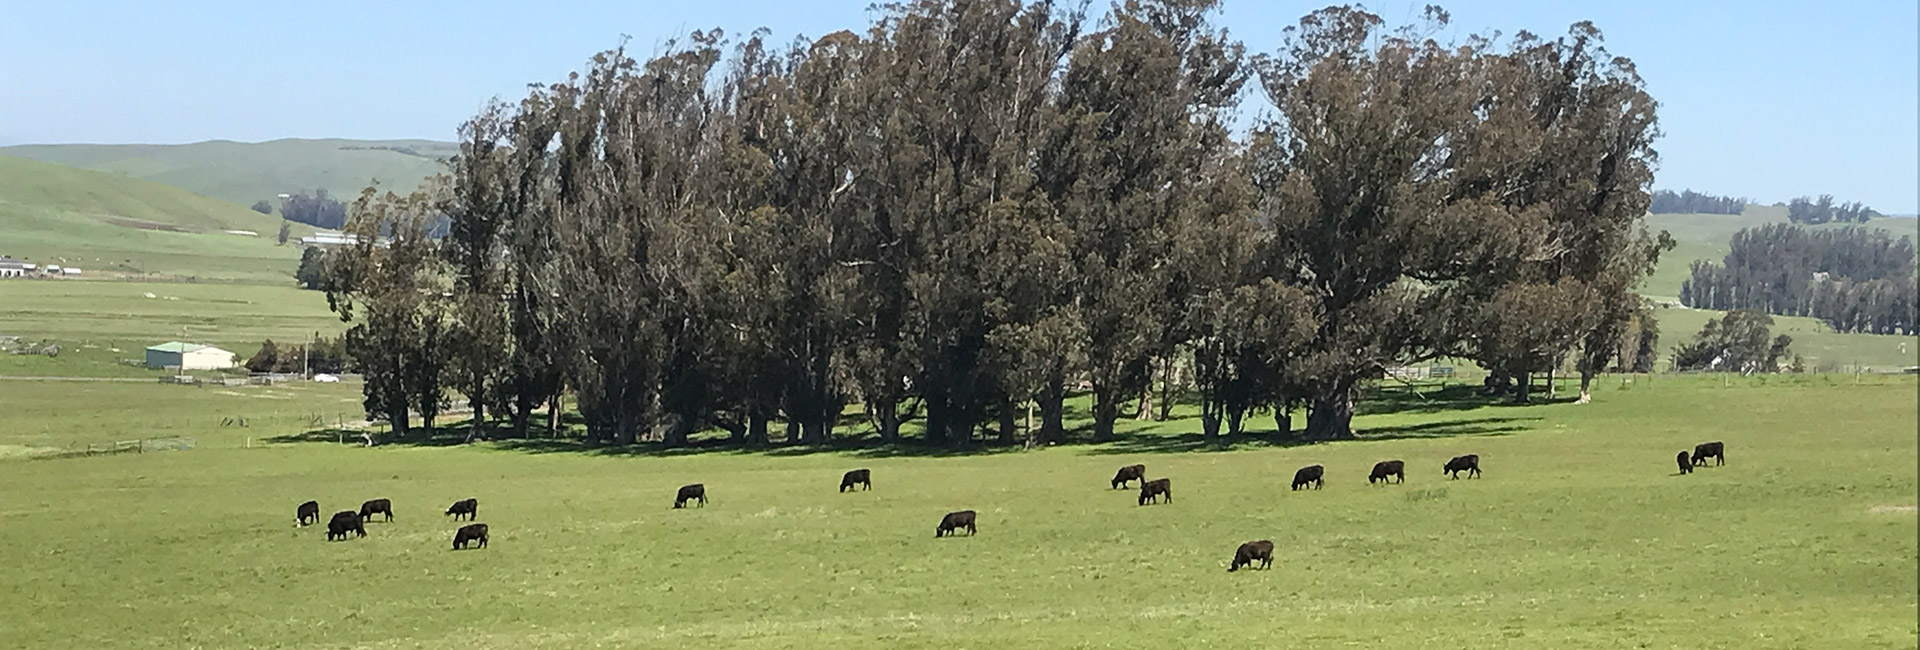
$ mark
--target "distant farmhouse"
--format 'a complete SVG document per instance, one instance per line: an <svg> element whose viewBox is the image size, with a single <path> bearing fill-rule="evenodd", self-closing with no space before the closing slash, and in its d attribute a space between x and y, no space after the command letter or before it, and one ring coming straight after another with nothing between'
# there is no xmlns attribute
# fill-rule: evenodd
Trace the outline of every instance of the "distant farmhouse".
<svg viewBox="0 0 1920 650"><path fill-rule="evenodd" d="M351 234L327 231L319 231L313 235L300 238L299 243L303 246L335 246L352 245L357 243L357 237Z"/></svg>
<svg viewBox="0 0 1920 650"><path fill-rule="evenodd" d="M32 265L16 259L8 257L0 257L0 278L14 278L23 277L30 273Z"/></svg>
<svg viewBox="0 0 1920 650"><path fill-rule="evenodd" d="M178 342L170 342L146 348L146 365L151 368L178 368L182 370L207 370L231 368L237 366L237 358L234 353L211 346Z"/></svg>

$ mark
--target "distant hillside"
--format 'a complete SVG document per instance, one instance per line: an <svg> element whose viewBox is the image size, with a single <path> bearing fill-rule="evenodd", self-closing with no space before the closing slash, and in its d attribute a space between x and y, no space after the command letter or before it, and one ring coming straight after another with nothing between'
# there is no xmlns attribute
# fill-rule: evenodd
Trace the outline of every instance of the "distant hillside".
<svg viewBox="0 0 1920 650"><path fill-rule="evenodd" d="M1767 224L1788 222L1786 207L1750 205L1740 215L1710 214L1654 214L1647 217L1649 228L1656 232L1663 229L1669 231L1677 242L1676 249L1663 255L1656 271L1643 285L1642 292L1650 297L1662 299L1677 299L1682 282L1689 277L1691 264L1696 259L1719 261L1727 254L1732 235L1743 228ZM1920 220L1897 218L1882 218L1869 221L1864 227L1886 230L1894 234L1914 237L1920 244ZM1840 228L1855 224L1832 223L1809 227L1819 229Z"/></svg>
<svg viewBox="0 0 1920 650"><path fill-rule="evenodd" d="M105 145L73 144L0 147L0 154L119 174L164 183L245 206L264 199L278 207L277 194L324 188L341 201L350 201L371 181L378 180L384 187L400 191L414 188L420 181L444 169L439 161L457 152L456 144L422 140L375 141L336 139L287 139L258 143L212 141L181 145Z"/></svg>
<svg viewBox="0 0 1920 650"><path fill-rule="evenodd" d="M170 185L111 174L5 156L0 156L0 254L81 268L90 276L133 275L186 279L288 283L300 257L296 246L276 246L275 236L283 220L233 203L199 195ZM311 233L311 229L295 224L294 235ZM223 231L252 231L254 235L233 234Z"/></svg>

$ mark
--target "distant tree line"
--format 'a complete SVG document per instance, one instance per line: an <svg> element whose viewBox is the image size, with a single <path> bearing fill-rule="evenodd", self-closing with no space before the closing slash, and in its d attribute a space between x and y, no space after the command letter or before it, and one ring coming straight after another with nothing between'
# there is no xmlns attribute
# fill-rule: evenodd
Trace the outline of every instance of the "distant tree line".
<svg viewBox="0 0 1920 650"><path fill-rule="evenodd" d="M355 367L345 340L339 337L331 338L315 336L311 345L280 346L270 339L264 341L260 349L242 365L252 372L289 374L307 372L318 374L335 374L354 371Z"/></svg>
<svg viewBox="0 0 1920 650"><path fill-rule="evenodd" d="M330 197L325 189L317 189L311 197L304 191L298 192L283 200L280 212L285 219L319 228L336 230L344 227L347 219L347 205Z"/></svg>
<svg viewBox="0 0 1920 650"><path fill-rule="evenodd" d="M1737 215L1742 213L1747 205L1753 203L1752 199L1745 197L1730 197L1699 193L1689 189L1679 193L1668 190L1655 191L1652 195L1649 212L1655 214L1716 214Z"/></svg>
<svg viewBox="0 0 1920 650"><path fill-rule="evenodd" d="M1790 353L1792 338L1785 334L1774 336L1770 332L1774 322L1771 315L1759 310L1742 309L1728 312L1724 317L1709 320L1693 340L1678 347L1674 354L1674 370L1737 372L1745 374L1778 372ZM1796 354L1789 369L1799 372L1802 364Z"/></svg>
<svg viewBox="0 0 1920 650"><path fill-rule="evenodd" d="M1883 215L1859 202L1836 204L1832 195L1822 194L1816 200L1805 196L1792 199L1788 204L1788 217L1792 223L1815 225L1832 222L1851 223L1849 222L1866 223L1869 219Z"/></svg>
<svg viewBox="0 0 1920 650"><path fill-rule="evenodd" d="M1722 262L1694 261L1690 278L1682 284L1680 299L1685 306L1717 310L1754 309L1777 315L1808 316L1821 319L1840 332L1914 333L1916 252L1909 237L1895 238L1886 231L1857 227L1813 230L1789 224L1771 224L1738 231L1729 243L1731 249Z"/></svg>
<svg viewBox="0 0 1920 650"><path fill-rule="evenodd" d="M1309 439L1350 438L1356 393L1388 367L1444 357L1470 358L1516 381L1523 401L1532 376L1572 359L1585 385L1608 366L1639 365L1651 321L1634 289L1672 240L1645 232L1656 108L1630 63L1606 52L1593 25L1580 22L1565 37L1435 42L1448 17L1435 8L1417 25L1390 31L1376 15L1337 6L1304 17L1274 54L1253 56L1208 22L1217 0L1119 2L1099 21L1045 2L913 0L881 6L865 34L845 31L779 48L757 33L730 45L719 32L697 32L647 61L604 51L583 71L467 121L450 172L409 195L363 191L346 226L359 243L327 257L324 285L365 378L365 408L404 432L416 416L427 428L455 394L474 408L473 427L499 412L523 435L534 410L572 394L594 440L685 445L693 432L719 428L741 445L767 444L780 420L790 442L823 444L843 409L857 402L880 439L897 442L911 421L937 446L1015 437L1020 417L1038 410L1037 441L1062 440L1066 391L1083 384L1093 395L1093 439L1111 438L1123 403L1151 396L1177 358L1187 360L1207 439L1242 432L1248 413L1271 412L1283 432L1303 410ZM1248 83L1271 101L1275 113L1241 139L1227 126Z"/></svg>

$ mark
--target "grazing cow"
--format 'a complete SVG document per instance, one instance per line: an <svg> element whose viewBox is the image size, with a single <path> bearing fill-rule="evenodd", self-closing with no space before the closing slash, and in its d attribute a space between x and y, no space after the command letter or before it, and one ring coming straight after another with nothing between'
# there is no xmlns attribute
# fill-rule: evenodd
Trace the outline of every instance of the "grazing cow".
<svg viewBox="0 0 1920 650"><path fill-rule="evenodd" d="M1316 489L1321 489L1324 483L1323 479L1324 469L1322 465L1311 465L1298 469L1292 480L1291 489L1297 491L1310 484Z"/></svg>
<svg viewBox="0 0 1920 650"><path fill-rule="evenodd" d="M945 515L936 530L936 539L945 536L952 536L957 534L958 529L965 528L970 536L974 535L977 531L976 524L976 512L971 510L964 510L949 513Z"/></svg>
<svg viewBox="0 0 1920 650"><path fill-rule="evenodd" d="M1481 473L1478 464L1478 454L1469 454L1453 458L1444 465L1444 472L1454 479L1458 479L1460 472L1466 472L1470 478L1477 478Z"/></svg>
<svg viewBox="0 0 1920 650"><path fill-rule="evenodd" d="M319 504L315 501L308 501L297 506L297 526L305 526L311 524L317 523L319 518Z"/></svg>
<svg viewBox="0 0 1920 650"><path fill-rule="evenodd" d="M385 498L381 498L364 502L359 512L360 518L365 521L371 521L372 515L377 514L385 514L385 521L391 522L393 518L393 513L391 507L390 500Z"/></svg>
<svg viewBox="0 0 1920 650"><path fill-rule="evenodd" d="M458 529L453 541L453 550L460 550L466 548L469 542L476 542L478 548L486 548L488 541L488 526L483 523L474 523L462 527Z"/></svg>
<svg viewBox="0 0 1920 650"><path fill-rule="evenodd" d="M328 526L327 541L334 541L335 539L346 540L350 532L364 538L367 534L364 527L362 517L355 511L347 510L336 513L329 522Z"/></svg>
<svg viewBox="0 0 1920 650"><path fill-rule="evenodd" d="M1119 489L1126 486L1129 481L1139 480L1144 483L1145 479L1145 467L1142 463L1121 467L1111 481L1112 489Z"/></svg>
<svg viewBox="0 0 1920 650"><path fill-rule="evenodd" d="M698 500L702 508L707 502L706 492L703 484L696 483L684 486L678 489L673 508L683 508L689 500Z"/></svg>
<svg viewBox="0 0 1920 650"><path fill-rule="evenodd" d="M855 485L861 485L866 490L871 490L870 470L865 468L848 471L844 475L839 489L843 493L853 489Z"/></svg>
<svg viewBox="0 0 1920 650"><path fill-rule="evenodd" d="M1228 571L1233 572L1243 566L1251 567L1258 561L1261 569L1270 568L1272 561L1273 543L1268 540L1260 540L1243 543L1237 549Z"/></svg>
<svg viewBox="0 0 1920 650"><path fill-rule="evenodd" d="M1683 450L1678 453L1676 459L1679 469L1679 473L1683 475L1693 472L1693 466L1688 452Z"/></svg>
<svg viewBox="0 0 1920 650"><path fill-rule="evenodd" d="M1139 505L1143 506L1149 503L1160 503L1159 497L1164 496L1164 503L1171 503L1170 478L1161 478L1148 481L1143 481L1138 500Z"/></svg>
<svg viewBox="0 0 1920 650"><path fill-rule="evenodd" d="M474 520L477 516L477 499L471 498L467 498L453 503L444 514L454 516L457 522L463 516L470 521Z"/></svg>
<svg viewBox="0 0 1920 650"><path fill-rule="evenodd" d="M1696 466L1705 465L1708 457L1714 458L1716 466L1725 464L1723 442L1715 441L1698 444L1692 454L1692 463Z"/></svg>
<svg viewBox="0 0 1920 650"><path fill-rule="evenodd" d="M1400 460L1390 460L1376 463L1372 469L1369 478L1369 483L1373 485L1376 481L1387 484L1389 477L1396 477L1398 482L1404 483L1404 463Z"/></svg>

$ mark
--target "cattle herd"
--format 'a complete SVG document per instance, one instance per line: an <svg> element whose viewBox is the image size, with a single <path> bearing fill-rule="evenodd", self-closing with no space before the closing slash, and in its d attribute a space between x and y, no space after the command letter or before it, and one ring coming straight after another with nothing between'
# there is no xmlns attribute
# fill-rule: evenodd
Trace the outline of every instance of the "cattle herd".
<svg viewBox="0 0 1920 650"><path fill-rule="evenodd" d="M351 536L366 537L365 523L378 514L387 522L394 520L390 499L380 498L364 502L358 511L346 510L335 513L327 525L327 541L346 540ZM1121 466L1110 482L1110 489L1120 489L1137 480L1140 487L1138 502L1140 506L1173 502L1170 478L1147 479L1144 464ZM487 547L489 531L487 524L474 522L478 509L477 499L469 498L454 502L444 514L469 522L455 532L452 547L456 550ZM1690 452L1681 450L1676 458L1680 474L1689 474L1712 459L1715 465L1725 465L1725 444L1719 441L1700 443ZM1274 544L1269 540L1255 540L1238 545L1227 571L1257 565L1263 569L1271 567ZM977 533L976 511L963 510L945 514L936 529L935 538L954 536L963 528L970 537ZM1376 462L1368 476L1369 484L1405 483L1405 462L1396 459ZM1444 464L1442 471L1452 479L1481 477L1478 454L1455 456ZM1314 464L1297 469L1291 483L1291 490L1324 488L1325 466ZM672 508L679 509L696 502L702 508L708 503L704 484L695 483L677 489ZM871 471L863 468L845 472L839 487L840 492L872 490ZM318 523L320 507L317 501L308 501L298 505L296 513L297 527Z"/></svg>

